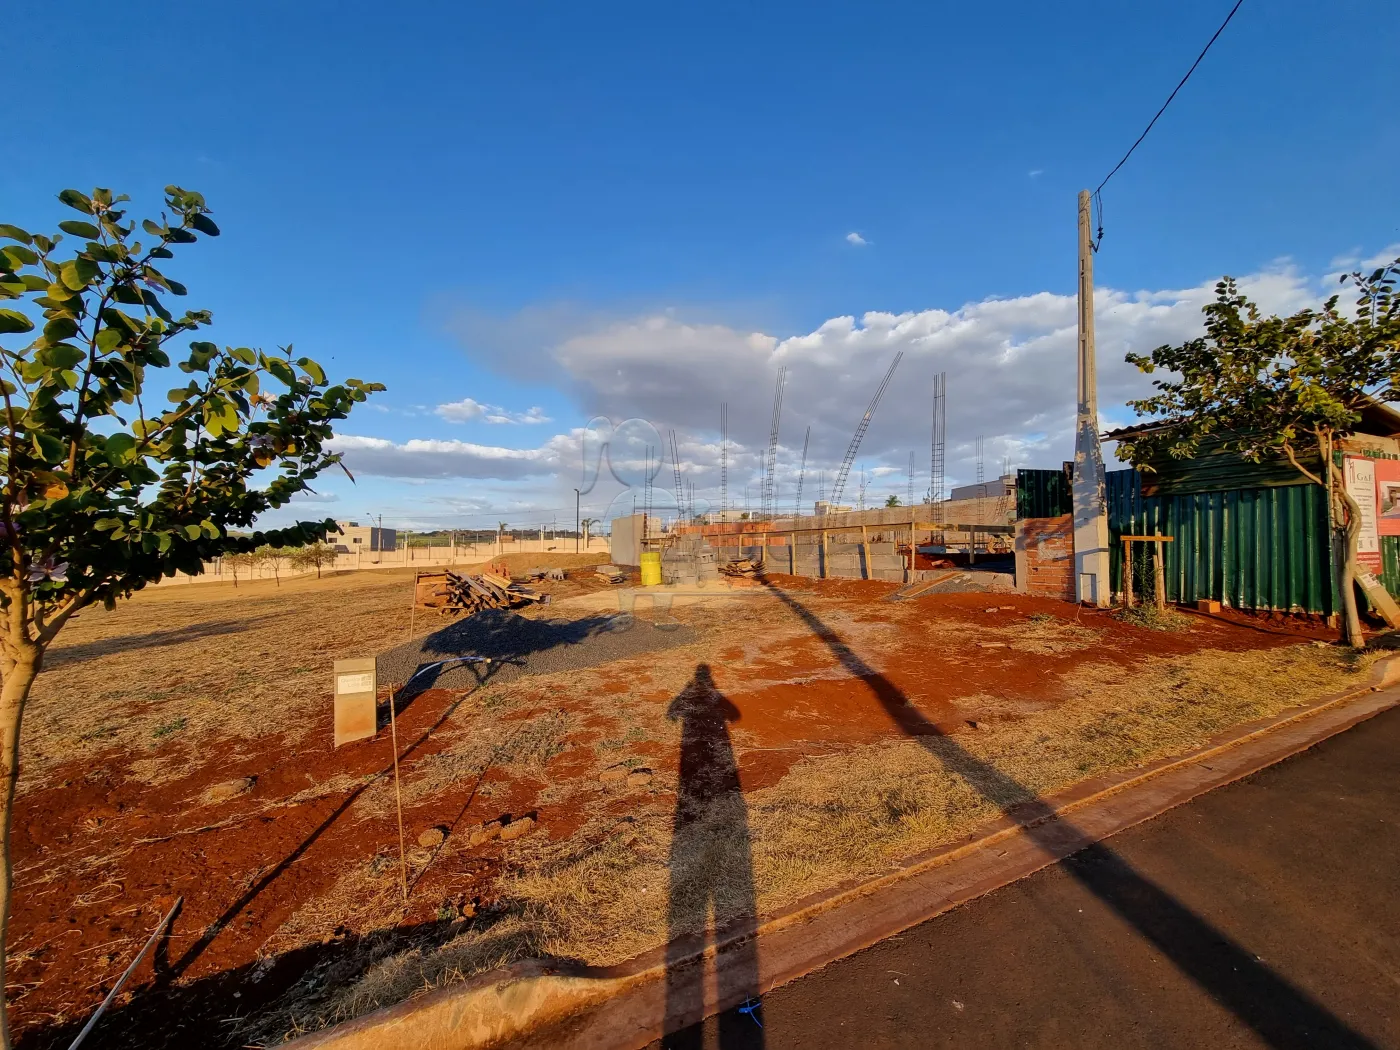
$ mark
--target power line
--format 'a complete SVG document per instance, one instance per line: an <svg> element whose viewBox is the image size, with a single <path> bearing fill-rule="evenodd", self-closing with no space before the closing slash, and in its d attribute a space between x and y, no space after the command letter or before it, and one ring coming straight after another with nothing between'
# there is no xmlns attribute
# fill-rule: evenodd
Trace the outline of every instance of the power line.
<svg viewBox="0 0 1400 1050"><path fill-rule="evenodd" d="M1210 49L1231 21L1242 4L1244 0L1236 0L1231 10L1201 51L1180 81L1129 149L1093 192L1099 210L1098 241L1101 242L1103 233L1101 191L1110 179L1121 169L1136 149L1144 140L1155 124L1172 102L1181 89L1185 85Z"/></svg>

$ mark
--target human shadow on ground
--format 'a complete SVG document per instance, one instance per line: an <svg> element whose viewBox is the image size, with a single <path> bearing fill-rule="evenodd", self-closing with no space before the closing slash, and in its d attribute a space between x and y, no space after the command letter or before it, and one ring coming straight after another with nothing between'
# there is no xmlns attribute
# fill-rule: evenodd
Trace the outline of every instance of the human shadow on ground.
<svg viewBox="0 0 1400 1050"><path fill-rule="evenodd" d="M713 917L717 942L722 928L726 940L740 940L717 973L719 1000L749 1004L746 1010L729 1009L718 1017L719 1048L763 1046L761 1019L755 1011L759 979L756 938L757 912L747 815L728 723L740 720L740 711L716 687L709 667L702 663L668 707L667 718L681 722L678 786L668 867L670 880L667 913L666 983L665 1048L699 1050L701 1030L682 1026L705 1013L705 928Z"/></svg>
<svg viewBox="0 0 1400 1050"><path fill-rule="evenodd" d="M1280 1050L1322 1047L1374 1050L1375 1045L1318 1001L1137 870L1117 852L1053 811L1052 805L991 764L968 752L925 717L896 685L864 661L832 628L790 594L768 583L769 588L830 650L845 670L869 689L891 720L924 747L943 765L996 805L1046 851L1060 856L1068 843L1084 845L1061 862L1063 869L1141 935L1205 992L1256 1033L1263 1042Z"/></svg>

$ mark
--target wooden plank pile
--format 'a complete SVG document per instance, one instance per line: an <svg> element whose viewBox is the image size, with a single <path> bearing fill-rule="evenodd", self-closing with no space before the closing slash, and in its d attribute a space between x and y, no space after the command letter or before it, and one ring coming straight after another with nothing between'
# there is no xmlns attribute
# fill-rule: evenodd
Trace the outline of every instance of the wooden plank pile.
<svg viewBox="0 0 1400 1050"><path fill-rule="evenodd" d="M595 577L613 585L624 583L628 577L624 569L612 564L598 565L595 570Z"/></svg>
<svg viewBox="0 0 1400 1050"><path fill-rule="evenodd" d="M725 576L733 578L753 578L762 574L762 559L743 558L719 567L718 571Z"/></svg>
<svg viewBox="0 0 1400 1050"><path fill-rule="evenodd" d="M437 610L442 615L468 615L486 609L510 609L534 603L547 603L549 596L538 592L505 576L487 572L475 575L448 571L419 572L415 578L415 605L420 608Z"/></svg>

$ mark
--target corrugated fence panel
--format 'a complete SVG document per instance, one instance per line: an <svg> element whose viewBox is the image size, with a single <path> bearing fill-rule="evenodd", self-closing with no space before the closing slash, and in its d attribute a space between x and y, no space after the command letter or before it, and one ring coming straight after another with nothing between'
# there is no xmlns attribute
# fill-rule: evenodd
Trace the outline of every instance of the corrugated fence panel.
<svg viewBox="0 0 1400 1050"><path fill-rule="evenodd" d="M1383 584L1392 595L1400 595L1400 536L1381 536L1382 572L1381 577Z"/></svg>
<svg viewBox="0 0 1400 1050"><path fill-rule="evenodd" d="M1326 501L1322 488L1312 484L1144 497L1139 473L1131 469L1106 473L1112 587L1116 594L1122 592L1124 567L1121 535L1164 535L1175 537L1165 548L1165 579L1168 600L1191 603L1209 597L1237 608L1331 613L1333 608ZM1387 584L1400 583L1400 540L1387 547Z"/></svg>
<svg viewBox="0 0 1400 1050"><path fill-rule="evenodd" d="M1069 478L1063 470L1019 469L1016 474L1017 518L1049 518L1071 513L1072 501Z"/></svg>

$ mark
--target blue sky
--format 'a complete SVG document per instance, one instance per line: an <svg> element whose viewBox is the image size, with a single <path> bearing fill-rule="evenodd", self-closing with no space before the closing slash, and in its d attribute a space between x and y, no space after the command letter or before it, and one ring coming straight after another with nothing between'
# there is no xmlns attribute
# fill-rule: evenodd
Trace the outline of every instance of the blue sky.
<svg viewBox="0 0 1400 1050"><path fill-rule="evenodd" d="M1095 185L1129 145L1230 7L1226 2L1066 3L944 4L415 4L70 5L61 19L33 4L8 10L7 164L0 166L0 220L44 230L60 219L59 188L110 186L152 210L170 181L204 192L224 232L167 267L215 317L220 342L269 346L290 341L338 374L385 382L390 390L343 428L359 485L331 480L300 512L362 518L371 512L417 527L570 519L582 456L576 431L597 414L651 419L662 442L676 428L687 478L715 493L719 402L730 401L737 479L754 477L778 363L789 365L779 483L791 491L805 426L813 426L812 470L832 469L893 352L909 352L860 456L874 493L903 492L909 451L928 487L928 384L935 370L949 371L949 480L970 481L974 437L986 435L989 467L1056 465L1063 457L1074 358L1065 349L1065 308L1074 284L1075 191ZM1117 366L1124 350L1189 336L1208 288L1220 274L1250 275L1262 300L1280 309L1315 298L1340 259L1376 257L1400 240L1400 207L1389 190L1400 154L1394 109L1400 14L1387 5L1250 0L1104 197L1107 234L1097 265L1106 422L1118 418L1136 380ZM611 480L588 493L597 515L617 492Z"/></svg>

